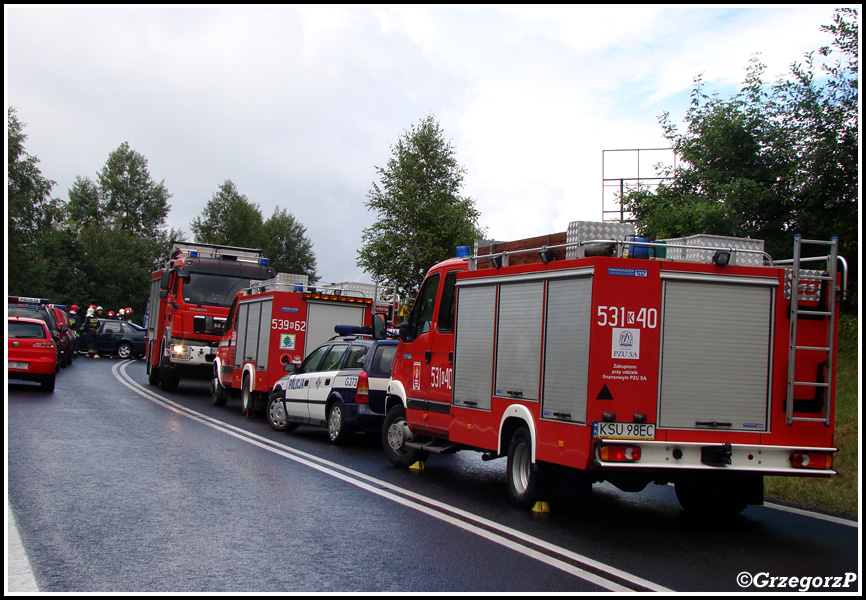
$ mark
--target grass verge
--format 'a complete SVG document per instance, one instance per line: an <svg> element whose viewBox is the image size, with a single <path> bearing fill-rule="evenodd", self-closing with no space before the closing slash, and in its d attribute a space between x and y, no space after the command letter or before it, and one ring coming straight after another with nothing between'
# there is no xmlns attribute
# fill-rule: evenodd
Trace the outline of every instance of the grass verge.
<svg viewBox="0 0 866 600"><path fill-rule="evenodd" d="M839 449L834 459L834 468L839 474L829 479L802 477L765 477L765 495L769 501L777 499L785 503L810 506L828 512L858 515L859 463L858 422L858 386L859 382L858 363L859 348L857 318L849 315L842 315L840 321L838 347L835 430L835 445Z"/></svg>

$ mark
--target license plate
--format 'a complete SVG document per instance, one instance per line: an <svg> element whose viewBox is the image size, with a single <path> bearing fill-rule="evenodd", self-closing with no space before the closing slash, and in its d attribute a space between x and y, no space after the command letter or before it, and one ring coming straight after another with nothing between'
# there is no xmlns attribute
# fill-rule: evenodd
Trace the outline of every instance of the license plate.
<svg viewBox="0 0 866 600"><path fill-rule="evenodd" d="M655 439L655 425L648 423L606 422L593 422L593 438L651 440Z"/></svg>
<svg viewBox="0 0 866 600"><path fill-rule="evenodd" d="M8 364L8 368L22 370L27 370L28 368L28 363L24 362L9 362Z"/></svg>

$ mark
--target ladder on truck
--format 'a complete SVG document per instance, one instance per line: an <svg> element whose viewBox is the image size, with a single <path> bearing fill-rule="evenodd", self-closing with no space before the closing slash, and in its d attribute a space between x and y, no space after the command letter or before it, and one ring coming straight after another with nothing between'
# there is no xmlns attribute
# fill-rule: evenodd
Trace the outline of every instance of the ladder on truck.
<svg viewBox="0 0 866 600"><path fill-rule="evenodd" d="M838 256L838 238L834 237L831 241L803 239L797 233L794 243L794 257L789 261L776 261L791 264L790 281L790 293L791 307L786 412L786 421L789 426L795 421L805 421L822 422L827 426L831 425L830 401L833 391L833 353L836 324L837 272L837 262L845 258ZM817 390L824 388L823 417L794 417L794 400L795 390L799 387L812 387ZM827 327L826 344L822 346L809 346L799 345L797 341L798 322L802 318L827 318ZM818 352L826 354L826 377L816 376L816 381L796 381L796 364L798 356L807 352ZM822 256L802 257L803 244L829 246L829 254ZM800 270L803 262L826 262L826 268L818 270ZM817 306L806 308L800 306L800 299L811 300L820 300ZM808 291L808 286L819 283L817 293ZM807 282L805 291L800 289L803 282ZM844 274L847 280L847 267Z"/></svg>

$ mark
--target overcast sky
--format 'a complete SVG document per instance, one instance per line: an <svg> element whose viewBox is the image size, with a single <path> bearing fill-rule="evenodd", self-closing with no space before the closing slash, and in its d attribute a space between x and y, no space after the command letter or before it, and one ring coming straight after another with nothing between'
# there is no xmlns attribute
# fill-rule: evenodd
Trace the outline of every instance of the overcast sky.
<svg viewBox="0 0 866 600"><path fill-rule="evenodd" d="M565 231L572 220L602 220L604 177L634 177L638 164L633 153L602 153L606 150L664 147L658 116L666 111L681 125L695 76L702 73L708 91L727 97L739 90L751 57L759 52L769 81L786 74L791 63L832 40L819 27L832 21L833 8L825 5L761 8L646 7L642 6L317 7L227 6L203 7L4 6L5 101L26 125L25 151L39 158L43 175L57 183L51 195L65 200L76 176L95 178L110 153L124 142L147 158L152 179L164 182L172 195L168 224L191 235L190 224L227 178L269 218L278 206L289 210L308 230L322 283L371 280L355 263L363 229L377 218L363 204L400 135L432 113L466 169L463 194L474 198L490 238L507 240ZM647 176L657 155L644 153L640 175Z"/></svg>

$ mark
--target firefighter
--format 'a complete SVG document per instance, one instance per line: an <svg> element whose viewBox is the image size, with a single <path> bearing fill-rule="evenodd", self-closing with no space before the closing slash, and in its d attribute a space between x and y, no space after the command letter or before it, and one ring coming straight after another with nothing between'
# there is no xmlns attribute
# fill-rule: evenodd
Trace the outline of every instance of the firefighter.
<svg viewBox="0 0 866 600"><path fill-rule="evenodd" d="M125 314L124 319L129 322L132 322L132 313L133 311L131 307L127 307L125 310Z"/></svg>
<svg viewBox="0 0 866 600"><path fill-rule="evenodd" d="M95 316L98 318L103 318L103 307L99 306L97 306L95 310Z"/></svg>
<svg viewBox="0 0 866 600"><path fill-rule="evenodd" d="M99 320L92 308L88 309L85 323L88 339L88 355L94 358L99 358L96 348L97 334L99 326Z"/></svg>

